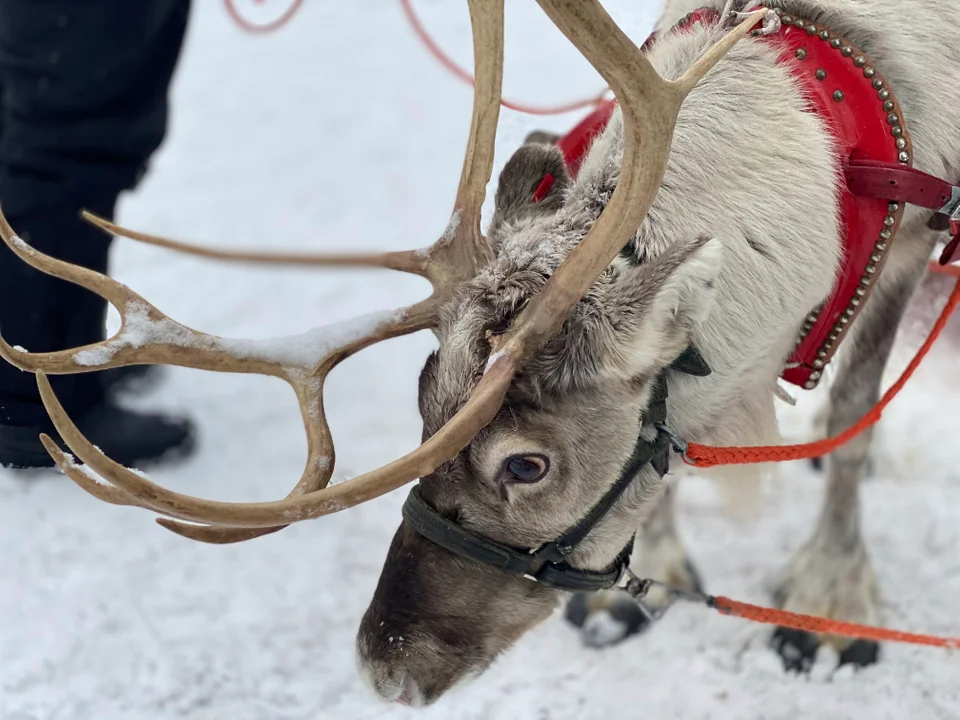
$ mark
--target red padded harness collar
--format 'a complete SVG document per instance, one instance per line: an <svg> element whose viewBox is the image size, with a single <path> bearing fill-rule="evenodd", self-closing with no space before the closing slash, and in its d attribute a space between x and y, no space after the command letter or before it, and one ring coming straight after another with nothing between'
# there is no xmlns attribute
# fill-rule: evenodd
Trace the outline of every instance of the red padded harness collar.
<svg viewBox="0 0 960 720"><path fill-rule="evenodd" d="M838 278L831 295L808 315L781 378L806 389L814 389L851 323L870 294L885 261L907 202L947 215L952 238L940 260L942 265L960 258L960 188L911 167L913 155L909 133L893 90L865 54L849 41L821 25L774 10L781 15L781 30L755 39L777 48L780 62L790 68L801 89L835 140L842 170L837 192L844 243ZM606 101L557 142L572 176L576 176L594 138L605 128L615 108L615 101ZM674 28L675 32L696 23L718 23L721 15L714 9L702 9L688 15ZM543 199L552 185L554 177L547 175L531 200ZM644 45L645 49L656 40L655 34Z"/></svg>

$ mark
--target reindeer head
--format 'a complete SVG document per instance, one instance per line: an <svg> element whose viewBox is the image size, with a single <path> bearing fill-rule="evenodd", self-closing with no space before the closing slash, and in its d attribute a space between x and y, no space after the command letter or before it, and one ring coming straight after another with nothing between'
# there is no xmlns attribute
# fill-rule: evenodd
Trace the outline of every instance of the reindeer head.
<svg viewBox="0 0 960 720"><path fill-rule="evenodd" d="M609 492L632 455L656 378L686 346L691 328L708 308L719 247L703 239L679 239L671 250L641 266L610 264L640 225L660 185L680 104L697 82L766 12L761 9L712 48L678 81L665 82L595 0L537 0L546 13L604 77L616 94L622 115L623 157L614 192L597 218L565 201L566 176L554 150L538 144L523 148L503 170L489 244L480 232L480 210L492 169L502 73L503 0L470 0L476 74L473 118L455 207L448 229L430 249L374 255L274 256L213 251L128 230L89 215L90 220L116 234L196 254L239 260L385 267L425 276L435 286L433 296L402 311L277 342L231 341L200 333L170 319L133 291L103 275L47 257L21 241L0 214L0 235L15 254L35 268L97 292L116 307L123 321L118 335L96 346L35 355L0 342L0 356L37 375L43 401L61 437L87 468L82 468L45 435L43 442L59 466L75 483L105 502L146 508L167 516L157 522L184 537L215 544L244 541L372 499L419 478L418 496L429 511L480 537L516 548L535 548L556 538ZM286 380L298 394L310 453L303 476L286 499L263 503L222 503L174 493L111 461L85 439L61 407L44 374L84 372L140 363L164 363L217 371L266 374ZM385 699L431 702L457 681L482 669L554 608L558 594L549 587L455 555L429 540L405 521L394 537L375 595L357 637L361 667ZM340 361L377 341L426 328L436 331L440 348L426 362L419 384L424 443L419 448L381 468L328 489L334 451L322 406L323 380ZM567 559L572 569L602 571L624 548L658 487L657 474L647 470L623 486L623 494ZM540 204L529 206L531 172L547 167L560 180ZM90 470L110 483L93 482Z"/></svg>
<svg viewBox="0 0 960 720"><path fill-rule="evenodd" d="M711 307L719 261L717 241L677 242L666 254L638 267L625 262L608 267L566 318L560 331L547 340L516 376L497 415L458 456L420 480L418 493L426 504L468 531L514 548L541 548L575 525L609 491L633 455L656 379L688 347L691 329ZM395 533L373 601L364 616L358 637L359 661L369 681L383 697L416 703L430 702L461 678L476 674L554 609L560 593L529 579L450 552L405 521ZM559 149L543 145L524 145L502 171L490 237L497 257L444 308L438 330L439 350L429 357L420 376L419 399L424 441L440 430L466 401L500 337L561 264L569 249L588 232L579 203L560 204L567 182ZM576 567L599 571L612 567L662 488L659 475L648 467L567 560ZM557 178L548 197L531 204L530 195L545 171Z"/></svg>

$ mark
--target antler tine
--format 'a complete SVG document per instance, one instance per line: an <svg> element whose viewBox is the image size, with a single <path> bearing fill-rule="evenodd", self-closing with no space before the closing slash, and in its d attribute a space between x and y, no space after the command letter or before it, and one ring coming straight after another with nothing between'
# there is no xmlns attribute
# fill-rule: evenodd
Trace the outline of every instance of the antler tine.
<svg viewBox="0 0 960 720"><path fill-rule="evenodd" d="M84 219L110 234L128 238L146 244L173 250L182 253L211 259L262 264L305 266L376 267L414 274L426 278L427 259L426 252L416 250L376 253L328 253L324 254L268 253L219 249L180 241L138 231L117 224L84 209L81 214Z"/></svg>
<svg viewBox="0 0 960 720"><path fill-rule="evenodd" d="M768 12L765 8L753 13L702 56L678 81L670 82L660 77L642 52L622 31L596 0L537 0L542 9L606 80L614 92L622 111L625 140L620 178L613 196L593 227L526 307L504 339L505 349L518 356L530 351L559 329L567 315L637 230L655 199L665 171L677 118L683 101L696 84Z"/></svg>
<svg viewBox="0 0 960 720"><path fill-rule="evenodd" d="M435 286L451 288L472 277L492 259L493 253L480 228L482 206L485 198L487 185L492 174L502 85L503 49L503 0L468 0L473 35L475 74L472 120L454 208L447 231L430 249L428 271Z"/></svg>

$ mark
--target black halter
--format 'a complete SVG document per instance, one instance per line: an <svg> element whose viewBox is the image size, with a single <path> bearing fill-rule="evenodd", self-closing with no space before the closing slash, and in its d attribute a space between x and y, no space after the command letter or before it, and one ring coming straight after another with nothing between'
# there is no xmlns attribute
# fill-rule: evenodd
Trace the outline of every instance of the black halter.
<svg viewBox="0 0 960 720"><path fill-rule="evenodd" d="M670 448L682 451L675 434L666 427L666 408L667 390L665 374L657 379L643 425L656 427L656 437L649 441L640 436L629 459L616 482L599 501L579 522L556 539L535 550L514 548L481 536L440 515L421 498L418 484L412 488L403 507L403 517L419 534L455 554L499 569L513 575L522 576L548 587L571 592L590 592L612 587L618 583L628 565L634 540L633 536L608 569L596 571L573 568L565 560L610 510L648 462L661 477L668 471ZM670 368L687 374L705 376L711 371L695 348L691 347L675 360Z"/></svg>

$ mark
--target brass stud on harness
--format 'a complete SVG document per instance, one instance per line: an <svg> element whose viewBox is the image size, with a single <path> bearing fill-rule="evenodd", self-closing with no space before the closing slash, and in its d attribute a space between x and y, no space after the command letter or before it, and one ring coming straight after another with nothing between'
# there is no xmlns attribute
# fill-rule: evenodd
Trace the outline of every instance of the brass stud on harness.
<svg viewBox="0 0 960 720"><path fill-rule="evenodd" d="M841 47L842 43L841 39L837 38L833 38L830 42L831 47L835 49L839 49Z"/></svg>
<svg viewBox="0 0 960 720"><path fill-rule="evenodd" d="M879 90L884 87L883 86L884 84L882 79L878 78L874 78L873 82L872 83L873 88ZM887 98L883 98L881 99L885 99Z"/></svg>
<svg viewBox="0 0 960 720"><path fill-rule="evenodd" d="M801 61L806 59L808 53L806 49L802 48L797 48L795 55Z"/></svg>
<svg viewBox="0 0 960 720"><path fill-rule="evenodd" d="M892 112L896 106L893 101L888 100L883 103L883 110L886 112Z"/></svg>
<svg viewBox="0 0 960 720"><path fill-rule="evenodd" d="M898 158L900 162L905 164L909 162L910 158L909 154L906 152L900 152L898 156Z"/></svg>
<svg viewBox="0 0 960 720"><path fill-rule="evenodd" d="M822 80L826 79L827 75L827 72L823 69L818 69L815 74L815 77L819 80L823 81Z"/></svg>
<svg viewBox="0 0 960 720"><path fill-rule="evenodd" d="M866 59L863 55L855 57L854 62L855 66L859 68L864 67L866 63Z"/></svg>
<svg viewBox="0 0 960 720"><path fill-rule="evenodd" d="M888 213L896 213L900 207L899 203L895 202L890 202L888 205ZM884 231L887 232L889 231Z"/></svg>
<svg viewBox="0 0 960 720"><path fill-rule="evenodd" d="M845 96L844 95L843 91L839 90L836 90L833 94L833 99L837 102L842 102Z"/></svg>
<svg viewBox="0 0 960 720"><path fill-rule="evenodd" d="M886 227L890 227L894 225L896 221L895 217L892 215L886 215L883 222Z"/></svg>
<svg viewBox="0 0 960 720"><path fill-rule="evenodd" d="M822 29L818 34L819 37L823 40L828 40L830 37L830 33L826 29Z"/></svg>
<svg viewBox="0 0 960 720"><path fill-rule="evenodd" d="M888 100L890 92L885 88L879 90L878 97L882 100ZM874 82L874 87L877 87L876 83L876 79Z"/></svg>
<svg viewBox="0 0 960 720"><path fill-rule="evenodd" d="M896 145L898 149L902 150L906 148L907 144L906 140L901 137L896 140Z"/></svg>
<svg viewBox="0 0 960 720"><path fill-rule="evenodd" d="M890 112L887 116L887 120L888 124L893 125L897 124L899 121L899 117L895 112Z"/></svg>
<svg viewBox="0 0 960 720"><path fill-rule="evenodd" d="M901 137L903 133L902 126L896 125L891 128L891 134L895 137Z"/></svg>
<svg viewBox="0 0 960 720"><path fill-rule="evenodd" d="M876 75L876 70L872 67L866 67L863 71L864 76L867 78L872 78Z"/></svg>
<svg viewBox="0 0 960 720"><path fill-rule="evenodd" d="M841 54L845 57L850 57L853 53L853 49L849 46L844 46L841 50Z"/></svg>

